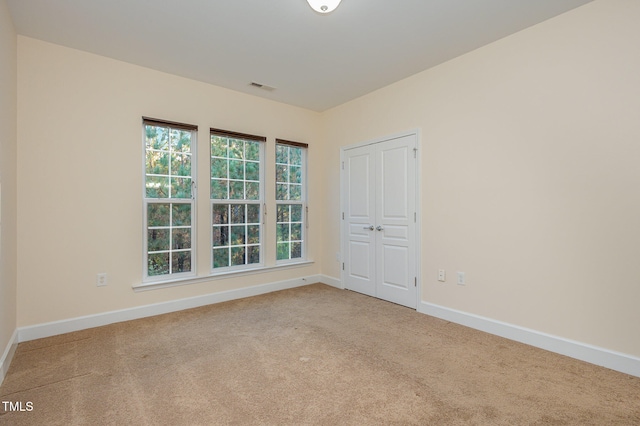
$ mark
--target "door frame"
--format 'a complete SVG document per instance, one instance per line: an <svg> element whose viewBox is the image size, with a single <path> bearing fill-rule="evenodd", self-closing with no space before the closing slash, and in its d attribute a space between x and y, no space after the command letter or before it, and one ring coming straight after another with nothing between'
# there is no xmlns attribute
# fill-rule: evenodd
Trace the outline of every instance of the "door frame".
<svg viewBox="0 0 640 426"><path fill-rule="evenodd" d="M340 147L340 260L340 288L346 289L345 255L347 252L346 226L344 217L345 207L347 203L345 187L345 151L355 148L376 144L412 135L415 138L416 148L415 199L416 203L416 234L417 234L415 251L416 255L416 264L417 292L416 311L419 308L422 300L422 278L421 280L422 271L420 259L422 250L421 213L422 202L421 179L422 172L421 167L421 140L420 129L415 129L390 135Z"/></svg>

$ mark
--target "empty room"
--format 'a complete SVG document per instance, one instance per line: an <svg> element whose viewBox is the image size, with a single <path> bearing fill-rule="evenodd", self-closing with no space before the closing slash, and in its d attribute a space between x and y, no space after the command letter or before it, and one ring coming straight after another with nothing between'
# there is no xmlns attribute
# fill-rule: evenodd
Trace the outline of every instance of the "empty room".
<svg viewBox="0 0 640 426"><path fill-rule="evenodd" d="M0 424L503 424L640 425L640 166L640 2L636 0L278 0L186 0L178 2L75 0L0 0Z"/></svg>

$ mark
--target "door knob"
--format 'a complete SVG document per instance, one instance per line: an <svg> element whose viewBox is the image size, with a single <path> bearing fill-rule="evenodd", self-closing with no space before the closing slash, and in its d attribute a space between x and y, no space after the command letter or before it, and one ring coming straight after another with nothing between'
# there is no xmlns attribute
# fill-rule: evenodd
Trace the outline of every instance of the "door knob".
<svg viewBox="0 0 640 426"><path fill-rule="evenodd" d="M384 227L379 225L375 228L379 231L381 231L385 228Z"/></svg>
<svg viewBox="0 0 640 426"><path fill-rule="evenodd" d="M374 226L372 225L367 226L363 227L363 229L368 230L374 231L372 230L374 230Z"/></svg>

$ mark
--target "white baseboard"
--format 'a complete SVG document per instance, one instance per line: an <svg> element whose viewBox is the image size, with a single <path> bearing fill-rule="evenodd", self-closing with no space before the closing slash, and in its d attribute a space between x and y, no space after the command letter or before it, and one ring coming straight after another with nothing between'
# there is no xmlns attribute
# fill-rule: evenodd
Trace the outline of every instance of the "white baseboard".
<svg viewBox="0 0 640 426"><path fill-rule="evenodd" d="M10 365L16 350L18 342L18 330L16 329L12 335L0 359L0 385L1 385L5 377Z"/></svg>
<svg viewBox="0 0 640 426"><path fill-rule="evenodd" d="M340 279L332 277L325 275L320 275L319 278L320 276L319 282L320 282L327 285L341 289L345 289Z"/></svg>
<svg viewBox="0 0 640 426"><path fill-rule="evenodd" d="M114 323L138 319L212 304L244 298L307 285L324 281L322 275L314 275L288 280L275 282L188 298L103 313L23 327L18 328L18 341L22 342L106 325Z"/></svg>
<svg viewBox="0 0 640 426"><path fill-rule="evenodd" d="M640 377L640 358L552 335L472 314L425 302L420 302L417 311L422 313L482 331L570 357L631 375Z"/></svg>
<svg viewBox="0 0 640 426"><path fill-rule="evenodd" d="M320 282L337 288L344 289L339 279L325 275L319 274L310 276L210 294L92 315L18 328L13 334L0 360L0 384L4 378L16 349L18 342L22 342L110 324L178 311L298 287ZM418 312L429 315L513 340L635 376L640 377L640 358L525 328L480 316L425 302L420 302Z"/></svg>

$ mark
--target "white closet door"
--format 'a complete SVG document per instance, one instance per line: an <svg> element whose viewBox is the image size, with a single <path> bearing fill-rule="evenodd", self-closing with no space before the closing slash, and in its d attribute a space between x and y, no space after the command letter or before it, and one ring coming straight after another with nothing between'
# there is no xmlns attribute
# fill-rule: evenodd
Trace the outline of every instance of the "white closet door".
<svg viewBox="0 0 640 426"><path fill-rule="evenodd" d="M346 224L345 231L347 240L345 261L346 281L346 288L372 296L376 296L375 285L375 232L376 210L374 189L375 185L375 155L370 145L349 150L345 161L346 165L345 169L346 205L345 218Z"/></svg>
<svg viewBox="0 0 640 426"><path fill-rule="evenodd" d="M346 237L345 280L346 288L416 309L417 304L416 219L416 161L415 157L416 139L415 134L351 149L345 151L345 180L344 184Z"/></svg>

